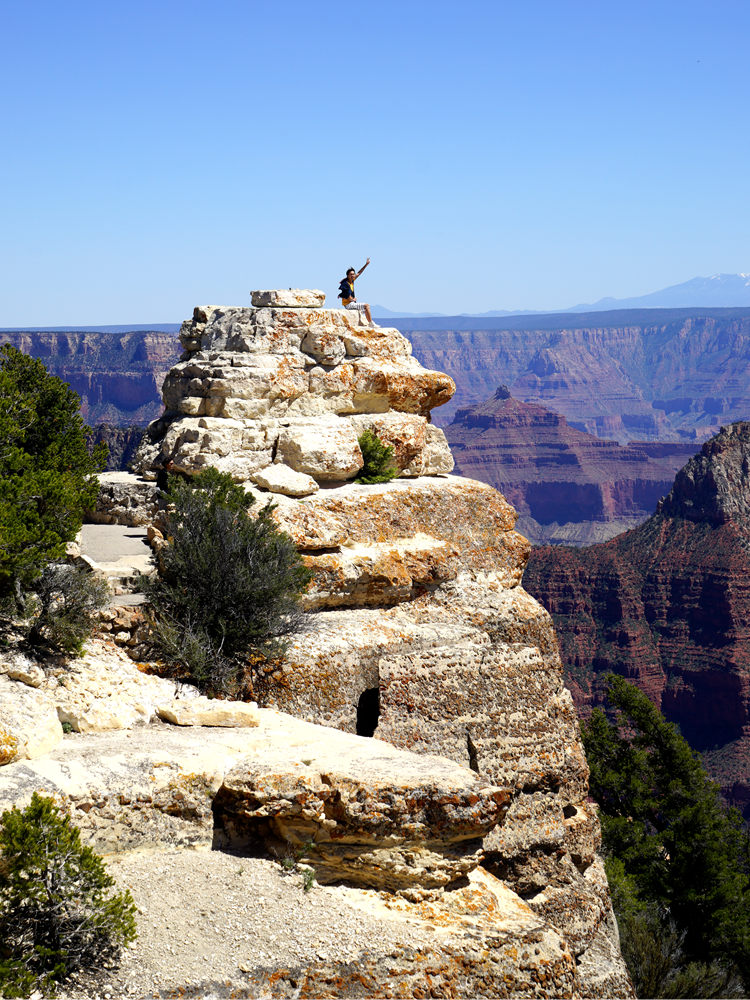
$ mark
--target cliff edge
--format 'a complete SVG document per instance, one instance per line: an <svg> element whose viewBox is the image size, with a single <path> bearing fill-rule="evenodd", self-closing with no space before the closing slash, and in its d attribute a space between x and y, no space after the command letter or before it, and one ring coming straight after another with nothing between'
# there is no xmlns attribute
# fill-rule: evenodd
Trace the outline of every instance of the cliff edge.
<svg viewBox="0 0 750 1000"><path fill-rule="evenodd" d="M125 486L103 498L100 518L129 522L157 517L153 481L165 468L192 475L211 465L230 473L262 502L274 499L274 518L295 541L314 577L305 596L310 628L292 646L284 664L270 664L257 678L258 710L268 727L295 733L292 755L279 751L264 765L247 734L142 748L130 803L148 799L148 776L162 757L172 770L161 798L152 794L161 827L170 815L201 820L200 843L247 852L282 842L304 845L305 857L326 882L345 883L373 893L421 926L444 927L427 949L396 950L383 965L374 942L361 942L355 963L316 961L266 975L263 988L284 997L302 981L312 995L343 996L439 989L452 996L631 996L601 861L597 815L587 799L588 772L548 613L520 585L531 545L515 531L516 512L497 491L482 483L449 475L453 465L444 435L430 423L430 410L451 398L453 382L413 360L409 343L397 330L358 325L357 314L323 309L322 293L291 290L253 293L253 307L199 307L180 332L185 354L164 380L165 414L152 424L140 457L142 475L131 505ZM363 461L357 438L367 428L394 447L399 477L369 487L353 481ZM52 770L14 762L37 786ZM122 759L118 742L95 751L96 761ZM87 822L101 832L112 819L98 821L88 805ZM136 847L136 840L105 835L114 846ZM396 764L409 780L391 778Z"/></svg>

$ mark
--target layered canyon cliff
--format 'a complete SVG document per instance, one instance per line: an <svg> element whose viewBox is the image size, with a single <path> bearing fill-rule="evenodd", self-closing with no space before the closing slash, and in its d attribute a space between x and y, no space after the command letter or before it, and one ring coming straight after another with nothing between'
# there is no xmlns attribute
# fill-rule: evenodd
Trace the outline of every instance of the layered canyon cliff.
<svg viewBox="0 0 750 1000"><path fill-rule="evenodd" d="M458 410L452 423L444 428L456 462L456 472L487 483L499 490L520 514L518 528L535 544L588 544L606 540L646 519L671 486L676 472L694 452L694 446L676 442L638 442L623 446L572 428L564 417L536 404L524 403L512 397L507 387L500 387L488 401Z"/></svg>
<svg viewBox="0 0 750 1000"><path fill-rule="evenodd" d="M457 383L456 396L435 418L442 424L450 421L457 410L489 398L499 384L506 384L516 399L548 408L566 417L573 427L623 443L633 440L688 440L700 443L726 423L750 415L750 311L742 309L713 310L634 310L576 315L523 316L488 320L459 317L431 320L404 320L402 324L413 343L416 356L425 364L448 372Z"/></svg>
<svg viewBox="0 0 750 1000"><path fill-rule="evenodd" d="M161 385L168 370L179 357L181 348L175 334L158 330L106 331L5 331L0 334L0 343L10 343L19 350L41 360L50 372L66 381L81 397L81 411L84 421L91 426L104 422L119 427L137 424L145 425L161 412Z"/></svg>
<svg viewBox="0 0 750 1000"><path fill-rule="evenodd" d="M750 422L739 422L721 429L677 475L673 488L646 523L608 542L583 549L542 547L532 550L523 583L553 615L568 683L579 708L584 711L601 701L602 678L609 670L621 674L640 686L702 755L710 772L721 784L727 798L750 815L750 498Z"/></svg>

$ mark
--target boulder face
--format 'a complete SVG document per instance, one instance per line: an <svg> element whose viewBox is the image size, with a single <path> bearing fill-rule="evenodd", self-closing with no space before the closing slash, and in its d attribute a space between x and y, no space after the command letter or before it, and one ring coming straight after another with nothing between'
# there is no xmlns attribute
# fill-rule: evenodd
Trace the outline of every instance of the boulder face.
<svg viewBox="0 0 750 1000"><path fill-rule="evenodd" d="M504 385L488 401L458 410L452 423L444 427L459 473L488 483L501 491L521 515L519 526L534 544L586 544L603 541L645 520L670 488L676 471L695 452L694 444L639 442L623 446L612 440L604 440L570 426L565 417L534 403L525 403L513 397Z"/></svg>
<svg viewBox="0 0 750 1000"><path fill-rule="evenodd" d="M365 429L374 430L385 444L392 445L401 476L413 476L451 471L453 461L442 431L427 427L431 408L449 400L456 388L448 375L424 369L411 355L411 345L397 330L360 325L358 313L321 309L322 293L291 289L253 292L253 308L207 306L196 308L192 319L181 326L180 339L186 353L167 375L163 388L165 414L148 428L151 443L142 449L140 468L148 476L167 466L190 476L211 465L230 474L237 481L256 483L272 491L287 492L288 470L325 485L354 479L364 463L357 439Z"/></svg>
<svg viewBox="0 0 750 1000"><path fill-rule="evenodd" d="M750 422L740 422L721 429L677 475L673 488L647 523L604 544L580 550L541 547L532 551L523 584L552 612L568 681L578 706L585 712L602 700L602 676L610 671L620 673L643 689L670 721L676 722L692 746L703 754L710 773L722 786L725 796L750 817L750 586Z"/></svg>
<svg viewBox="0 0 750 1000"><path fill-rule="evenodd" d="M430 410L452 396L453 381L414 362L409 343L398 331L358 325L357 315L309 306L307 293L285 293L283 306L272 292L253 293L258 308L200 307L180 335L187 353L164 380L165 414L150 429L152 444L141 452L144 472L151 477L166 466L192 475L211 465L230 472L262 504L273 490L276 523L293 538L314 576L304 600L310 629L294 642L283 664L271 664L257 679L255 696L260 705L419 753L447 757L508 794L506 819L483 833L484 866L505 881L576 957L580 990L588 996L631 994L618 952L606 880L598 857L599 823L587 800L588 774L572 700L565 687L549 614L519 586L531 546L515 529L516 513L503 496L484 483L447 475L453 466L443 433L430 423ZM351 481L362 464L356 437L368 427L393 447L401 476L383 485L361 485ZM264 798L243 774L231 788L236 806L246 817L265 818ZM317 801L319 786L292 783L287 797ZM306 489L288 490L289 475L273 475L276 467L292 470ZM349 877L356 881L357 862L352 860ZM293 807L289 821L301 823ZM340 801L335 815L347 812Z"/></svg>

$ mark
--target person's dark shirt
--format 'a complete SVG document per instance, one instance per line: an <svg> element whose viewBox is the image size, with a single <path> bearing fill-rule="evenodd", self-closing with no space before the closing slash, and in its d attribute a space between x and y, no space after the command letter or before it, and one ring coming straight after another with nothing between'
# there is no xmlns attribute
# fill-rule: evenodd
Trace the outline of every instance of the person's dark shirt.
<svg viewBox="0 0 750 1000"><path fill-rule="evenodd" d="M353 283L345 278L339 283L339 292L338 297L344 299L352 299L356 297L355 295Z"/></svg>

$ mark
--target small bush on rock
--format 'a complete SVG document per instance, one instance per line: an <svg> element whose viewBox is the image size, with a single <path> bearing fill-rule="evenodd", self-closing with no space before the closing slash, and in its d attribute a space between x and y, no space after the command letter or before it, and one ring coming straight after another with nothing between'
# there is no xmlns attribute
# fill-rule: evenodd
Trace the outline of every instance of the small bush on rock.
<svg viewBox="0 0 750 1000"><path fill-rule="evenodd" d="M104 606L109 599L110 593L107 583L86 570L65 564L51 564L46 567L38 581L34 585L34 595L36 599L32 606L36 614L26 640L33 646L46 646L61 653L75 654L81 652L83 642L91 635L95 612Z"/></svg>
<svg viewBox="0 0 750 1000"><path fill-rule="evenodd" d="M76 971L94 969L103 961L116 959L122 947L136 938L135 906L129 892L111 894L114 881L93 849L81 845L79 831L51 800L35 793L29 806L23 810L15 808L0 816L0 995L11 997L27 996L36 989L53 996L56 984Z"/></svg>
<svg viewBox="0 0 750 1000"><path fill-rule="evenodd" d="M370 430L366 430L358 437L358 443L364 459L364 464L355 481L364 484L373 484L387 482L399 475L399 471L394 462L394 450L392 446L384 444L376 434Z"/></svg>
<svg viewBox="0 0 750 1000"><path fill-rule="evenodd" d="M254 516L248 512L255 500L228 476L210 468L190 482L172 476L169 481L166 535L170 542L160 551L160 576L144 582L144 589L151 601L153 618L152 639L161 657L210 693L240 694L251 663L283 656L290 637L302 629L305 619L298 602L311 577L291 539L277 528L272 517L273 505L267 504Z"/></svg>

